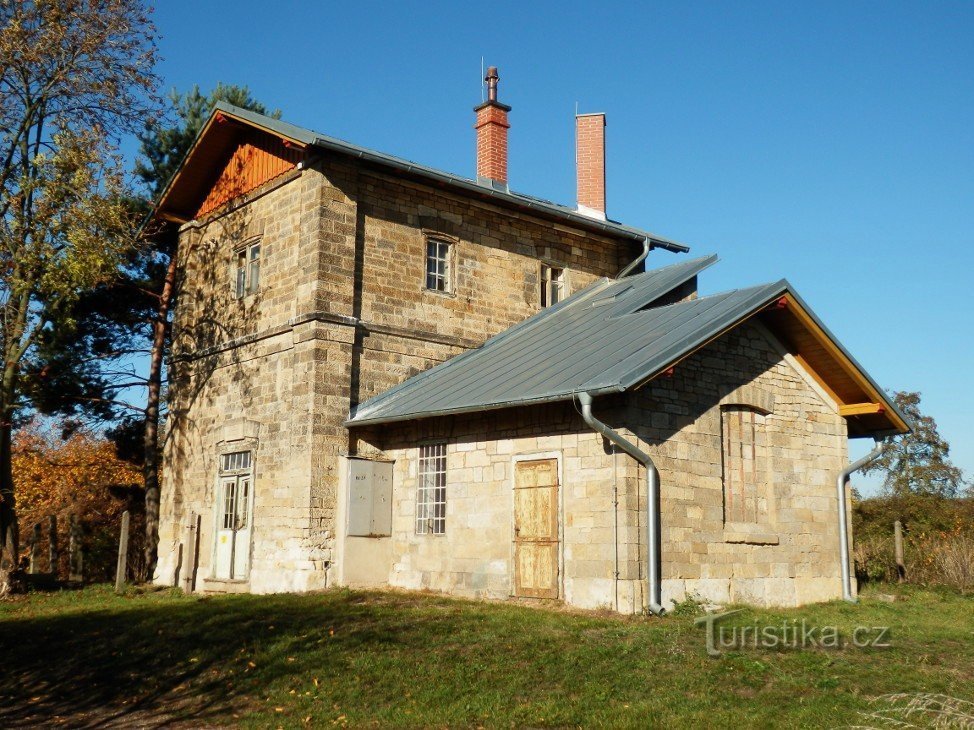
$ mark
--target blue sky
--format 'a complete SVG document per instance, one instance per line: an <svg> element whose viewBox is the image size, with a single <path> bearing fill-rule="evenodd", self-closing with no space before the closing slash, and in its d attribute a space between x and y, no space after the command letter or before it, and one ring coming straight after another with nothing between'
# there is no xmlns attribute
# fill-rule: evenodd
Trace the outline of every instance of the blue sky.
<svg viewBox="0 0 974 730"><path fill-rule="evenodd" d="M166 86L184 90L197 82L206 91L218 81L247 85L261 102L282 110L285 119L347 140L460 174L474 175L473 105L481 100L480 61L500 67L500 100L511 105L510 180L513 189L572 205L574 201L573 111L607 113L607 206L610 217L689 244L695 254L718 252L723 262L703 276L704 293L787 278L878 381L887 388L917 390L953 446L954 461L974 477L971 378L974 367L974 286L969 282L974 264L974 2L464 3L198 2L167 0L156 9ZM676 260L660 251L650 265Z"/></svg>

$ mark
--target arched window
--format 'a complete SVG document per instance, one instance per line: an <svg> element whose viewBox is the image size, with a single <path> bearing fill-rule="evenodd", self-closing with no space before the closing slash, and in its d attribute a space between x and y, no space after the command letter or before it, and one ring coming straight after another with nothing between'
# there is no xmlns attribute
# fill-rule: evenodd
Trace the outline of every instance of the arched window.
<svg viewBox="0 0 974 730"><path fill-rule="evenodd" d="M721 411L724 516L725 523L752 524L765 524L769 521L771 490L771 475L768 439L765 426L766 417L763 412L750 406L733 404L722 406Z"/></svg>

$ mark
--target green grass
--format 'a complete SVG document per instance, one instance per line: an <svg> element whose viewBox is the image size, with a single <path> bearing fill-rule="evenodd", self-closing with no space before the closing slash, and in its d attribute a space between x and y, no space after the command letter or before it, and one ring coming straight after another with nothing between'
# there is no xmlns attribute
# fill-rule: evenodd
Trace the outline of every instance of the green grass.
<svg viewBox="0 0 974 730"><path fill-rule="evenodd" d="M785 610L747 610L733 618L738 625L801 620L820 626L836 626L848 636L856 625L891 627L890 649L739 650L713 659L705 653L704 634L687 608L667 618L628 618L532 608L511 604L461 601L427 595L337 590L312 595L189 597L173 592L137 592L115 597L106 586L31 596L0 603L0 726L130 724L198 726L216 724L268 727L339 726L690 726L699 727L840 726L864 723L859 713L876 709L874 698L893 692L933 692L974 700L974 599L947 593L891 588L905 599L888 604L867 593L859 605L835 603Z"/></svg>

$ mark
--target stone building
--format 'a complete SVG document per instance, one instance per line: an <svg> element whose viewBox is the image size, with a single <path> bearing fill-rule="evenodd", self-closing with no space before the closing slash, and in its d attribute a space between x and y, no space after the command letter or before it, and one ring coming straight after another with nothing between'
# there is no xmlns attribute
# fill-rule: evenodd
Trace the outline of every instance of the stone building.
<svg viewBox="0 0 974 730"><path fill-rule="evenodd" d="M835 484L847 462L847 437L880 437L909 429L903 416L785 281L713 296L697 296L697 276L717 258L673 259L687 247L611 220L605 216L604 116L577 117L578 205L570 208L513 192L507 185L508 107L498 102L496 72L490 71L488 100L476 108L477 179L457 177L234 107L219 104L156 206L155 217L178 240L179 296L174 321L157 582L171 584L190 573L199 591L305 591L336 585L390 585L476 596L548 599L627 612L659 608L690 593L712 600L791 605L836 597L842 593L840 506ZM194 547L187 544L189 524L199 525Z"/></svg>

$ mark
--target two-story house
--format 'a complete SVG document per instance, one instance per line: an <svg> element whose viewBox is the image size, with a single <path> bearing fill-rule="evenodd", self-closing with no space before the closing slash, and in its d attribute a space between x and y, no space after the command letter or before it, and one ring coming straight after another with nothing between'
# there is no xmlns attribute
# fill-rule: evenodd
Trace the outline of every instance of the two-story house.
<svg viewBox="0 0 974 730"><path fill-rule="evenodd" d="M844 480L848 436L880 436L908 429L904 417L785 281L708 297L697 296L697 275L717 259L681 259L685 246L605 217L604 115L577 116L578 202L573 209L511 191L507 181L508 108L497 100L497 71L490 69L488 100L476 108L477 179L461 178L234 107L218 106L154 209L178 237L180 287L174 326L157 582L172 583L192 571L197 591L307 591L334 585L390 585L478 596L558 599L580 606L651 611L690 592L712 600L794 604L849 593ZM192 551L185 543L190 522L200 525Z"/></svg>

